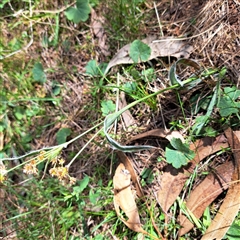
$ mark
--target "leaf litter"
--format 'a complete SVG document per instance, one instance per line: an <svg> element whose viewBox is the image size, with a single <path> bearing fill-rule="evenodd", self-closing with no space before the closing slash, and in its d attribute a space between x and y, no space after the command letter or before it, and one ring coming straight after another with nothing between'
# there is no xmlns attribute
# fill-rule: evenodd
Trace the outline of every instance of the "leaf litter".
<svg viewBox="0 0 240 240"><path fill-rule="evenodd" d="M151 35L141 41L142 42L146 44L147 44L151 51L149 58L147 59L144 58L143 60L146 61L157 58L158 57L165 57L170 56L178 58L188 58L191 52L193 51L193 47L184 41L180 39L175 40L177 39L168 38L162 39L159 41L154 41L157 37L153 35L151 37ZM109 63L105 71L105 74L113 67L117 65L124 64L130 64L134 63L133 59L130 56L130 52L131 44L127 44L119 50Z"/></svg>
<svg viewBox="0 0 240 240"><path fill-rule="evenodd" d="M113 179L114 191L114 206L117 214L124 223L127 226L132 230L136 232L139 232L148 235L146 231L142 229L139 215L138 210L133 193L131 189L131 176L129 172L125 167L124 164L120 163L117 168ZM127 219L124 219L121 215L120 208L126 215Z"/></svg>
<svg viewBox="0 0 240 240"><path fill-rule="evenodd" d="M227 193L221 206L217 214L209 227L202 238L202 240L214 239L219 240L223 239L223 238L232 224L235 218L239 211L240 207L240 180L239 176L240 174L239 170L240 158L240 131L233 131L229 128L225 130L225 135L226 135L232 150L234 157L234 168L231 181L232 180Z"/></svg>
<svg viewBox="0 0 240 240"><path fill-rule="evenodd" d="M198 220L202 216L205 210L216 198L219 195L225 190L227 189L230 183L233 170L233 162L225 162L216 168L213 173L210 173L191 193L187 200L186 205L187 211L191 212ZM190 231L195 225L184 215L182 213L179 217L179 222L182 227L179 232L179 237Z"/></svg>
<svg viewBox="0 0 240 240"><path fill-rule="evenodd" d="M229 146L228 142L224 135L220 135L216 138L206 137L201 139L190 145L190 149L194 151L196 155L192 161L187 166L177 169L168 164L163 170L162 176L160 177L161 181L160 188L157 192L156 199L164 213L167 219L168 214L167 213L170 207L176 200L182 190L185 183L192 173L198 163L207 157ZM121 163L117 169L114 178L114 204L117 214L126 225L131 229L137 232L141 232L147 234L141 227L140 218L135 200L131 188L131 177L135 187L137 190L137 195L140 197L144 195L136 173L130 159L125 154L120 151L116 152ZM225 163L217 167L214 173L210 173L195 189L191 194L187 201L186 206L189 211L193 213L196 218L200 218L206 208L223 190L227 189L230 182L233 170L233 166L232 162L225 162ZM163 129L155 129L136 136L130 140L136 140L145 137L153 136L166 137L170 140L176 136L182 135L176 131L171 132ZM185 216L180 215L178 219L182 227L179 233L180 236L190 231L193 225ZM127 220L122 218L120 212L120 207L127 216Z"/></svg>
<svg viewBox="0 0 240 240"><path fill-rule="evenodd" d="M224 148L228 147L226 140L223 135L219 135L216 139L208 137L198 140L194 143L190 145L190 149L194 151L196 155L192 161L185 167L179 168L181 169L176 169L170 165L165 168L162 176L161 177L161 184L160 188L157 193L157 199L162 209L166 213L175 201L181 192L185 183L189 177L193 172L196 165L205 158L210 155Z"/></svg>

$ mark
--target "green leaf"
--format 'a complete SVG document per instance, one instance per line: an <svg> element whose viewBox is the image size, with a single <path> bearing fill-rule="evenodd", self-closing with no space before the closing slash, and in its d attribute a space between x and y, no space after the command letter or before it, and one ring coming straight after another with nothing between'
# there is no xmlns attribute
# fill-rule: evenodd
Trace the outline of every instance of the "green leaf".
<svg viewBox="0 0 240 240"><path fill-rule="evenodd" d="M192 127L192 131L197 135L201 132L202 128L207 124L212 113L215 105L216 105L217 101L217 97L220 90L220 79L217 83L217 85L214 91L214 93L210 102L209 103L206 114L203 116L199 116L196 118L196 122Z"/></svg>
<svg viewBox="0 0 240 240"><path fill-rule="evenodd" d="M235 113L239 113L240 106L240 102L236 102L235 100L240 96L240 90L236 89L236 87L227 87L225 88L224 89L224 93L223 91L218 106L220 115L223 117L226 117L231 115Z"/></svg>
<svg viewBox="0 0 240 240"><path fill-rule="evenodd" d="M187 164L188 162L194 158L195 154L192 150L190 150L188 145L183 143L182 142L181 140L177 138L173 138L170 142L171 145L167 146L166 149L166 161L171 164L174 166L172 167L178 168L182 167L182 166Z"/></svg>
<svg viewBox="0 0 240 240"><path fill-rule="evenodd" d="M90 75L91 76L97 76L102 75L105 70L107 66L107 64L106 63L102 63L98 65L96 61L97 60L90 60L87 64L85 68L86 70L86 74Z"/></svg>
<svg viewBox="0 0 240 240"><path fill-rule="evenodd" d="M18 120L19 120L23 119L25 115L25 111L24 107L18 106L14 108L14 114L17 119Z"/></svg>
<svg viewBox="0 0 240 240"><path fill-rule="evenodd" d="M101 107L102 115L105 116L106 116L111 113L115 111L116 107L114 103L113 104L112 100L103 100L101 103Z"/></svg>
<svg viewBox="0 0 240 240"><path fill-rule="evenodd" d="M152 169L150 168L144 168L144 169L141 174L141 178L145 178L150 177L148 176L152 173Z"/></svg>
<svg viewBox="0 0 240 240"><path fill-rule="evenodd" d="M45 75L43 67L41 63L39 62L37 63L35 63L32 71L33 77L33 79L37 82L42 84L46 82L46 75Z"/></svg>
<svg viewBox="0 0 240 240"><path fill-rule="evenodd" d="M97 76L99 73L98 66L96 60L90 60L87 64L85 68L86 70L86 74L88 74L92 76Z"/></svg>
<svg viewBox="0 0 240 240"><path fill-rule="evenodd" d="M52 92L54 96L56 96L60 94L61 90L60 86L55 86L52 88Z"/></svg>
<svg viewBox="0 0 240 240"><path fill-rule="evenodd" d="M0 122L0 132L4 132L2 131L6 128L4 123L2 122Z"/></svg>
<svg viewBox="0 0 240 240"><path fill-rule="evenodd" d="M88 0L77 0L76 7L77 8L72 7L68 8L65 12L66 17L70 20L77 24L81 21L83 21L83 22L87 20L89 16L89 14L91 10L89 5Z"/></svg>
<svg viewBox="0 0 240 240"><path fill-rule="evenodd" d="M0 4L0 8L3 8L6 3L10 2L10 0L2 0Z"/></svg>
<svg viewBox="0 0 240 240"><path fill-rule="evenodd" d="M218 132L216 130L209 126L206 126L204 129L204 136L215 137L217 136Z"/></svg>
<svg viewBox="0 0 240 240"><path fill-rule="evenodd" d="M56 139L58 144L62 144L66 142L67 138L71 133L71 129L67 128L62 128L57 132L56 137Z"/></svg>
<svg viewBox="0 0 240 240"><path fill-rule="evenodd" d="M104 236L100 234L99 234L95 236L94 239L95 240L102 240L106 239L105 236Z"/></svg>
<svg viewBox="0 0 240 240"><path fill-rule="evenodd" d="M78 181L79 186L77 186L73 187L73 195L79 196L80 193L82 193L82 191L86 188L88 184L90 179L89 176L85 176L82 180Z"/></svg>
<svg viewBox="0 0 240 240"><path fill-rule="evenodd" d="M90 189L89 194L89 199L92 204L96 204L97 202L97 201L101 195L101 191L99 188L96 192L92 189Z"/></svg>
<svg viewBox="0 0 240 240"><path fill-rule="evenodd" d="M201 110L199 109L207 110L207 108L211 100L211 96L205 96L204 98L200 97L203 95L199 94L195 94L190 98L191 108L191 112L193 115L198 113Z"/></svg>
<svg viewBox="0 0 240 240"><path fill-rule="evenodd" d="M145 168L141 174L141 178L145 180L147 184L151 184L153 182L154 178L153 170L150 168Z"/></svg>
<svg viewBox="0 0 240 240"><path fill-rule="evenodd" d="M237 222L234 222L229 229L225 237L224 238L224 239L233 240L237 240L237 239L239 240L240 238L240 222L238 225Z"/></svg>
<svg viewBox="0 0 240 240"><path fill-rule="evenodd" d="M141 72L142 78L143 78L145 82L152 82L155 78L156 80L156 76L155 71L153 68L149 68L149 69L144 70Z"/></svg>
<svg viewBox="0 0 240 240"><path fill-rule="evenodd" d="M127 82L123 85L123 89L126 93L130 94L134 93L137 89L137 83L135 82Z"/></svg>
<svg viewBox="0 0 240 240"><path fill-rule="evenodd" d="M129 54L131 58L135 63L147 61L149 58L151 54L151 48L146 44L139 40L136 40L131 44Z"/></svg>

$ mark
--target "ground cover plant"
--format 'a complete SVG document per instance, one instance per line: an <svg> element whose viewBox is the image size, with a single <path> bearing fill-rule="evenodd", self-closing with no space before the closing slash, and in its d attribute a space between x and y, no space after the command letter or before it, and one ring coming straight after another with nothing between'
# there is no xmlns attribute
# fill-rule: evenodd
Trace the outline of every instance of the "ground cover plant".
<svg viewBox="0 0 240 240"><path fill-rule="evenodd" d="M240 226L239 201L240 184L239 157L240 142L239 119L240 100L239 79L240 5L235 0L193 1L128 1L124 0L104 1L97 0L57 1L18 1L4 0L0 5L1 32L0 39L0 233L1 239L219 239L238 239Z"/></svg>

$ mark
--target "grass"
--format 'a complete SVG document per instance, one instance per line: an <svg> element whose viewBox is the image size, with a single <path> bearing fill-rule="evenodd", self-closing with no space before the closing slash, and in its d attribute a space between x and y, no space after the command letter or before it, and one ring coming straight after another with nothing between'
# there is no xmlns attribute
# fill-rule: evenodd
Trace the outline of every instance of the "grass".
<svg viewBox="0 0 240 240"><path fill-rule="evenodd" d="M106 139L106 133L102 129L104 118L117 109L116 90L125 94L127 105L136 123L132 129L134 133L140 133L151 129L164 127L180 131L189 142L205 136L215 136L223 132L226 125L239 130L239 91L233 69L229 67L228 57L223 60L226 65L219 65L204 55L210 53L207 39L203 52L197 50L196 59L205 59L201 62L205 69L201 74L202 81L195 89L182 89L177 85L169 86L167 75L173 63L165 59L155 59L150 62L120 66L116 72L116 67L106 76L101 75L106 64L96 65L111 60L102 54L92 30L91 15L85 22L75 23L64 14L67 6L65 1L47 3L38 1L15 2L6 0L1 5L0 66L0 191L0 237L15 237L19 239L112 239L116 237L120 239L153 239L128 229L117 215L113 207L113 189L112 176L119 161ZM129 156L137 163L137 170L147 199L136 199L143 228L154 237L158 237L154 224L169 239L177 239L180 227L176 217L184 207L184 201L201 177L194 171L179 198L170 209L167 217L159 207L153 193L157 187L162 167L167 161L163 147L159 150L162 155L151 152L144 152ZM159 31L159 21L150 22L147 18L156 13L153 4L145 1L135 1L116 0L112 1L89 1L100 16L105 16L106 20L105 27L112 56L125 44ZM158 4L163 34L174 32L179 24L166 16L171 12L169 6ZM192 231L181 238L192 239L204 233L207 227L206 218L215 214L211 207L200 220L189 217L198 222ZM110 122L119 121L118 127L108 136L116 136L115 143L128 141L132 132L125 131L124 121L116 113ZM187 79L192 73L191 69L181 73L182 79ZM195 28L186 22L180 25L193 32ZM239 228L239 213L234 223ZM225 159L230 155L222 153L221 157ZM143 145L150 144L141 139ZM220 197L214 204L219 205ZM196 15L195 25L199 21ZM198 46L200 39L194 43ZM85 67L88 74L84 73ZM215 42L211 39L209 43Z"/></svg>

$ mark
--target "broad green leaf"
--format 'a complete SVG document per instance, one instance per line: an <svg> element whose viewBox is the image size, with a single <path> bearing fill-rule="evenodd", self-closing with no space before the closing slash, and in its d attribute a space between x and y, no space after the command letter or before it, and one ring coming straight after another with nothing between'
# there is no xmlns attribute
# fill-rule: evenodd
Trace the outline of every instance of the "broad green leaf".
<svg viewBox="0 0 240 240"><path fill-rule="evenodd" d="M14 51L16 51L20 49L21 49L22 46L20 41L16 38L14 38L8 43L10 44L8 44L10 48Z"/></svg>
<svg viewBox="0 0 240 240"><path fill-rule="evenodd" d="M166 152L165 157L166 155L166 161L171 164L176 168L179 168L187 164L188 164L188 162L194 158L195 154L192 150L190 150L188 145L183 143L182 142L181 140L177 138L173 138L170 142L171 145L167 146L166 148Z"/></svg>
<svg viewBox="0 0 240 240"><path fill-rule="evenodd" d="M67 138L71 133L71 129L67 128L62 128L57 132L56 137L56 139L58 144L62 144L66 142Z"/></svg>
<svg viewBox="0 0 240 240"><path fill-rule="evenodd" d="M86 70L86 74L93 76L97 76L102 75L105 70L107 66L107 63L102 63L98 65L96 61L97 60L90 60L87 64L85 68Z"/></svg>
<svg viewBox="0 0 240 240"><path fill-rule="evenodd" d="M112 100L103 100L101 103L101 107L102 115L105 116L106 116L111 113L115 111L116 107L114 103L113 104Z"/></svg>
<svg viewBox="0 0 240 240"><path fill-rule="evenodd" d="M87 64L85 68L86 70L86 74L88 74L92 76L97 76L99 73L98 66L96 60L90 60Z"/></svg>
<svg viewBox="0 0 240 240"><path fill-rule="evenodd" d="M41 63L39 62L37 63L35 63L32 71L33 77L33 79L37 82L42 84L46 82L47 78L46 80L46 75L45 75L43 67Z"/></svg>
<svg viewBox="0 0 240 240"><path fill-rule="evenodd" d="M240 102L239 102L234 101L240 96L240 90L236 89L236 87L226 87L225 89L224 87L224 92L222 92L220 100L218 106L220 115L223 117L226 117L231 115L235 113L239 113L240 109Z"/></svg>
<svg viewBox="0 0 240 240"><path fill-rule="evenodd" d="M127 82L123 85L123 89L126 93L130 94L134 93L137 89L137 83L135 82Z"/></svg>
<svg viewBox="0 0 240 240"><path fill-rule="evenodd" d="M237 221L233 223L229 229L225 237L223 238L226 239L231 240L235 240L240 239L240 223L237 224Z"/></svg>
<svg viewBox="0 0 240 240"><path fill-rule="evenodd" d="M189 152L189 148L187 144L185 144L180 140L182 139L176 138L172 138L170 142L171 145L176 149L183 152Z"/></svg>
<svg viewBox="0 0 240 240"><path fill-rule="evenodd" d="M129 55L131 58L135 63L147 61L149 58L151 54L151 48L146 44L139 40L135 40L131 45L130 48Z"/></svg>
<svg viewBox="0 0 240 240"><path fill-rule="evenodd" d="M76 7L77 8L72 7L68 8L65 12L66 17L70 20L77 24L81 21L83 21L83 22L87 20L89 16L89 14L91 10L89 5L88 0L77 0Z"/></svg>
<svg viewBox="0 0 240 240"><path fill-rule="evenodd" d="M200 69L200 65L196 62L190 59L187 59L184 58L177 60L171 67L169 71L169 78L171 85L173 85L177 84L181 86L182 87L184 85L182 81L181 81L176 73L176 69L178 64L182 64L188 66L194 67L197 71L198 70ZM198 84L201 80L202 79L196 78L195 79L195 80L191 82L191 87L193 87Z"/></svg>
<svg viewBox="0 0 240 240"><path fill-rule="evenodd" d="M217 131L211 127L210 126L206 126L204 129L204 136L212 137L216 137L218 135L218 131Z"/></svg>

